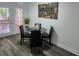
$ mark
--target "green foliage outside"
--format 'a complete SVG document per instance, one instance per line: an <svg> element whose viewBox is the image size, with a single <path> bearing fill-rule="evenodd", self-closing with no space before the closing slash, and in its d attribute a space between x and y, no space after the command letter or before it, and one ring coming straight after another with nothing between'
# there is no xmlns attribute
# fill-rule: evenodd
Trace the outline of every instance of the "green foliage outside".
<svg viewBox="0 0 79 59"><path fill-rule="evenodd" d="M0 16L3 16L7 13L4 11L7 11L2 8L0 8Z"/></svg>

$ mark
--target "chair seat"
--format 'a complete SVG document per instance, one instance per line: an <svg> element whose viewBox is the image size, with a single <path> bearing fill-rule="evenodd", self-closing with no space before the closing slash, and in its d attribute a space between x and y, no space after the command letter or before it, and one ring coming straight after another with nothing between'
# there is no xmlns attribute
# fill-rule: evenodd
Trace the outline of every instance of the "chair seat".
<svg viewBox="0 0 79 59"><path fill-rule="evenodd" d="M45 32L43 33L42 34L43 39L44 38L48 38L49 36L49 34Z"/></svg>
<svg viewBox="0 0 79 59"><path fill-rule="evenodd" d="M31 36L31 34L27 32L24 32L24 36L26 39L26 37L30 38Z"/></svg>

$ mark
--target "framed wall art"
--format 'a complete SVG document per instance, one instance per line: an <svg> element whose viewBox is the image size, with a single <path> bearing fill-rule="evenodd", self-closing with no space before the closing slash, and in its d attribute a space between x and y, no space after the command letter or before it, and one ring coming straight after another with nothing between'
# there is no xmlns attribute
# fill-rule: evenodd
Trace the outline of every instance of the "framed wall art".
<svg viewBox="0 0 79 59"><path fill-rule="evenodd" d="M38 6L38 17L45 18L54 19L58 19L58 2L54 2L52 3L40 4Z"/></svg>

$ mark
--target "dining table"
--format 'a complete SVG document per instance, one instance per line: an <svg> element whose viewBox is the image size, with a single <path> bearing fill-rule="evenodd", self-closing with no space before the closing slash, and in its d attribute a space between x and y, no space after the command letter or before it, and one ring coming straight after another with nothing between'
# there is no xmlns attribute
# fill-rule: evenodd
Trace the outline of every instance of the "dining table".
<svg viewBox="0 0 79 59"><path fill-rule="evenodd" d="M26 28L25 28L24 32L27 32L31 34L31 31L36 30L40 30L41 31L41 35L42 34L47 32L47 29L46 28L42 28L38 29L33 27L28 27Z"/></svg>

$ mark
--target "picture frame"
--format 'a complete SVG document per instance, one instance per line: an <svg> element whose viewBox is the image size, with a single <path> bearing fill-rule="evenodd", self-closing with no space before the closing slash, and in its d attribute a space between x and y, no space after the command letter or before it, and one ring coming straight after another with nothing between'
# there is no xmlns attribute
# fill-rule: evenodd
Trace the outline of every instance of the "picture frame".
<svg viewBox="0 0 79 59"><path fill-rule="evenodd" d="M38 6L38 17L45 18L54 19L58 19L58 2L56 2L52 3L40 4Z"/></svg>

